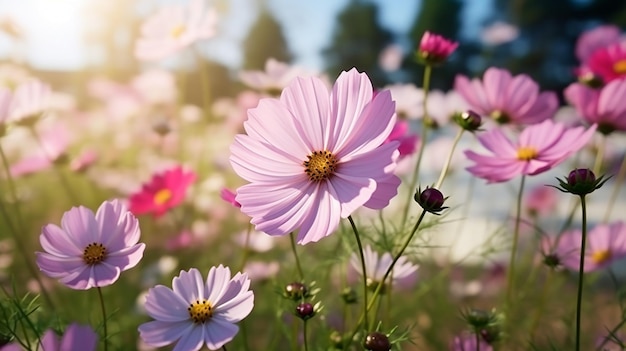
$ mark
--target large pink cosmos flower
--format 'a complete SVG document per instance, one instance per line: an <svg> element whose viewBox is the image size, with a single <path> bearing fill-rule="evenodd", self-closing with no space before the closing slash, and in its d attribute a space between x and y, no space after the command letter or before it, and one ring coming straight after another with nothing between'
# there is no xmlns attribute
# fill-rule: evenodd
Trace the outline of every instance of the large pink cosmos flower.
<svg viewBox="0 0 626 351"><path fill-rule="evenodd" d="M36 252L38 265L41 271L53 278L60 278L59 281L71 288L84 290L94 287L102 287L113 284L119 277L121 272L134 267L142 258L145 244L138 243L140 232L138 221L119 200L104 201L98 209L95 215L91 210L84 207L74 207L64 214L61 221L61 227L51 224L44 226L39 240L45 252Z"/></svg>
<svg viewBox="0 0 626 351"><path fill-rule="evenodd" d="M502 182L507 181L519 175L535 175L546 171L554 167L585 146L592 136L596 128L596 124L585 131L585 127L568 128L563 124L554 122L546 119L544 122L526 127L520 134L518 142L514 144L507 138L501 129L495 128L479 135L478 139L483 146L490 151L493 155L481 155L469 150L465 151L465 156L476 164L466 169L474 175L484 179L489 183Z"/></svg>
<svg viewBox="0 0 626 351"><path fill-rule="evenodd" d="M260 231L273 235L283 235L300 228L297 239L300 244L316 241L331 234L337 227L341 218L345 218L361 206L377 209L384 208L396 194L400 179L393 174L398 156L398 142L384 143L395 125L395 105L388 90L380 92L373 98L373 89L368 76L353 69L341 74L330 93L324 83L316 77L294 79L278 99L261 99L257 108L248 111L249 119L243 124L248 135L237 135L232 146L230 160L235 172L250 183L237 189L237 199L243 212L252 217L251 223Z"/></svg>
<svg viewBox="0 0 626 351"><path fill-rule="evenodd" d="M192 171L185 171L179 166L178 166L160 173L156 173L149 182L143 185L141 190L131 195L129 199L129 203L130 211L137 215L151 213L156 218L163 216L169 210L177 206L184 201L187 189L196 180L196 174Z"/></svg>
<svg viewBox="0 0 626 351"><path fill-rule="evenodd" d="M190 0L186 6L180 4L176 5L163 6L160 10L145 21L141 28L141 36L136 43L135 50L135 56L140 60L150 61L163 59L182 50L197 41L212 38L216 34L217 14L215 9L205 9L205 0Z"/></svg>
<svg viewBox="0 0 626 351"><path fill-rule="evenodd" d="M156 321L150 321L139 326L138 330L143 341L150 346L161 347L176 342L175 351L198 351L205 345L212 350L218 350L234 338L239 329L236 324L247 316L252 311L254 297L253 292L249 290L250 281L246 273L238 273L231 279L231 273L229 268L220 265L209 270L208 276L205 282L197 269L193 268L188 271L181 271L179 276L174 278L172 282L172 289L162 285L158 285L148 291L145 303L146 312Z"/></svg>
<svg viewBox="0 0 626 351"><path fill-rule="evenodd" d="M591 72L602 78L605 84L614 80L626 76L626 42L618 42L596 50L589 58L586 65Z"/></svg>
<svg viewBox="0 0 626 351"><path fill-rule="evenodd" d="M490 116L499 123L524 124L533 124L541 122L553 116L558 108L558 100L556 94L552 92L545 92L539 93L539 85L528 76L523 74L512 76L507 70L490 67L484 74L482 83L477 79L470 80L465 76L457 75L455 82L455 89L465 100L475 112L486 116Z"/></svg>
<svg viewBox="0 0 626 351"><path fill-rule="evenodd" d="M620 221L609 224L598 225L589 231L587 237L587 246L585 250L585 264L584 271L587 272L595 271L607 267L614 262L625 257L626 257L626 223ZM572 230L564 233L560 238L557 245L553 250L561 265L570 270L575 271L579 271L579 265L582 236L581 230Z"/></svg>
<svg viewBox="0 0 626 351"><path fill-rule="evenodd" d="M584 84L574 83L567 87L564 92L565 97L569 103L573 105L578 113L586 120L592 123L597 123L599 131L605 135L617 130L622 131L626 131L626 78L612 81L600 89L594 89Z"/></svg>

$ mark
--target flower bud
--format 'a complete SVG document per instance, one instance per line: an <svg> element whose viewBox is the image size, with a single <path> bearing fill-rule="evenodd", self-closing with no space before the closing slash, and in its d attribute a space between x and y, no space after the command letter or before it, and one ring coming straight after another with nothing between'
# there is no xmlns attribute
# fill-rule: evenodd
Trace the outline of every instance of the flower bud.
<svg viewBox="0 0 626 351"><path fill-rule="evenodd" d="M416 54L418 61L419 61L427 65L434 65L443 63L454 52L458 46L458 42L446 39L442 36L426 31L422 37Z"/></svg>
<svg viewBox="0 0 626 351"><path fill-rule="evenodd" d="M472 110L468 110L460 113L455 113L453 117L454 121L462 128L468 131L473 132L479 129L482 124L482 117Z"/></svg>
<svg viewBox="0 0 626 351"><path fill-rule="evenodd" d="M449 207L442 207L446 199L443 195L438 189L427 187L423 192L419 188L414 196L414 200L426 211L435 214Z"/></svg>
<svg viewBox="0 0 626 351"><path fill-rule="evenodd" d="M305 302L301 303L296 306L296 315L303 320L307 320L311 318L315 315L315 311L314 307L311 303Z"/></svg>
<svg viewBox="0 0 626 351"><path fill-rule="evenodd" d="M605 178L602 176L596 179L595 174L589 169L573 169L564 180L557 178L561 186L552 186L563 192L566 192L581 196L591 193L602 186L610 178Z"/></svg>
<svg viewBox="0 0 626 351"><path fill-rule="evenodd" d="M358 299L356 291L350 287L347 287L342 290L341 295L342 298L345 304L352 304L356 303Z"/></svg>
<svg viewBox="0 0 626 351"><path fill-rule="evenodd" d="M370 332L366 337L363 345L366 350L375 351L387 351L391 350L391 344L388 338L385 334L378 332Z"/></svg>
<svg viewBox="0 0 626 351"><path fill-rule="evenodd" d="M284 291L284 296L292 300L297 301L301 300L308 295L308 291L307 286L299 282L293 282L286 285Z"/></svg>

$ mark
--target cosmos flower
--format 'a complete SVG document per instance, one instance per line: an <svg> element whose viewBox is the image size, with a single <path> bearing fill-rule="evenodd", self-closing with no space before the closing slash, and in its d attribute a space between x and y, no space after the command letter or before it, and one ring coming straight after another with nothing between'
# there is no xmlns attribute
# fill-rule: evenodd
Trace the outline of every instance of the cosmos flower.
<svg viewBox="0 0 626 351"><path fill-rule="evenodd" d="M201 273L195 268L185 271L181 271L179 276L175 277L172 282L172 289L162 285L158 285L148 291L145 301L145 309L149 316L156 320L141 324L138 329L141 337L146 344L159 348L176 342L175 351L198 351L205 345L212 350L219 349L234 338L239 329L235 323L239 322L250 313L253 307L253 292L249 289L250 281L246 273L237 273L232 279L230 269L221 265L210 269L206 281L203 281Z"/></svg>
<svg viewBox="0 0 626 351"><path fill-rule="evenodd" d="M145 244L138 243L140 232L138 221L119 200L104 201L98 209L95 215L91 210L84 207L74 207L64 214L61 221L61 227L51 224L44 226L40 238L40 242L45 252L36 252L38 265L41 271L53 278L59 278L60 282L73 289L85 290L94 287L102 287L113 284L119 277L121 272L137 265L143 255Z"/></svg>
<svg viewBox="0 0 626 351"><path fill-rule="evenodd" d="M143 185L141 190L131 195L129 199L129 205L130 211L137 215L151 213L156 218L163 216L167 211L179 205L184 201L187 190L196 178L196 174L192 171L185 171L182 167L178 166L159 173L154 174L151 180Z"/></svg>
<svg viewBox="0 0 626 351"><path fill-rule="evenodd" d="M601 25L582 33L577 40L575 50L577 58L584 63L592 56L592 54L598 50L613 44L620 42L620 37L621 35L619 27L612 25Z"/></svg>
<svg viewBox="0 0 626 351"><path fill-rule="evenodd" d="M41 343L37 349L37 350L50 351L93 351L97 349L98 336L90 326L71 323L66 329L62 337L56 334L54 330L48 329L41 338ZM15 342L1 347L2 351L21 351L22 349L19 343Z"/></svg>
<svg viewBox="0 0 626 351"><path fill-rule="evenodd" d="M269 58L266 62L264 71L243 71L239 73L239 77L244 84L251 88L274 95L279 95L282 89L284 89L295 77L303 77L315 75L315 73L308 71L301 67L293 66L283 62L281 62L273 58Z"/></svg>
<svg viewBox="0 0 626 351"><path fill-rule="evenodd" d="M556 94L552 92L539 92L539 85L528 76L523 74L512 76L507 70L491 67L484 74L482 82L477 79L470 80L462 75L456 75L454 87L474 111L482 115L491 117L500 124L533 124L541 122L553 116L558 108L558 100Z"/></svg>
<svg viewBox="0 0 626 351"><path fill-rule="evenodd" d="M590 272L602 269L607 267L616 261L626 257L626 223L619 221L608 224L601 224L596 226L589 231L587 235L587 246L585 250L585 263L584 272ZM581 230L572 230L563 233L554 249L554 253L562 266L570 270L575 271L579 271L580 250L581 246L582 234Z"/></svg>
<svg viewBox="0 0 626 351"><path fill-rule="evenodd" d="M141 36L136 43L135 50L136 58L143 61L150 61L163 59L184 49L197 41L211 38L216 34L217 14L214 8L206 9L204 0L191 0L185 5L180 4L164 6L144 22L141 28Z"/></svg>
<svg viewBox="0 0 626 351"><path fill-rule="evenodd" d="M393 261L393 258L389 252L385 252L381 256L368 245L364 247L364 255L367 283L370 288L375 289L382 280L387 270ZM408 261L405 256L401 256L396 263L385 285L389 285L390 280L392 286L406 281L415 278L418 266ZM363 274L359 256L354 252L350 258L350 263L353 269L362 276Z"/></svg>
<svg viewBox="0 0 626 351"><path fill-rule="evenodd" d="M231 163L236 173L250 183L237 189L236 201L240 203L242 212L252 217L251 223L260 231L273 235L285 235L299 228L297 240L300 244L316 241L331 234L337 227L341 218L345 218L362 206L377 209L384 208L396 194L400 179L393 174L398 156L398 142L382 143L388 138L395 123L395 106L388 91L382 91L373 98L373 89L368 76L353 69L341 74L330 93L324 83L316 77L296 78L282 93L280 99L261 99L257 108L249 110L249 119L243 124L248 135L237 135L231 147Z"/></svg>
<svg viewBox="0 0 626 351"><path fill-rule="evenodd" d="M385 142L396 141L400 143L398 147L399 155L400 159L411 154L415 153L419 143L420 143L419 136L410 132L408 122L404 120L397 120L395 125L389 136Z"/></svg>
<svg viewBox="0 0 626 351"><path fill-rule="evenodd" d="M455 336L450 346L450 351L479 351L477 350L486 351L492 351L493 347L479 337L479 345L477 345L476 336L472 334L464 334L460 336Z"/></svg>
<svg viewBox="0 0 626 351"><path fill-rule="evenodd" d="M424 94L423 90L418 88L414 84L408 83L406 84L395 84L384 87L391 93L392 98L396 104L396 112L398 119L417 119L423 117L423 106Z"/></svg>
<svg viewBox="0 0 626 351"><path fill-rule="evenodd" d="M532 216L541 216L550 214L557 208L558 204L557 192L554 188L543 185L539 185L531 189L525 196L524 207L527 212Z"/></svg>
<svg viewBox="0 0 626 351"><path fill-rule="evenodd" d="M33 79L20 84L14 91L9 108L9 113L7 121L13 123L20 125L33 125L47 110L50 106L51 89L49 85L42 82L36 79Z"/></svg>
<svg viewBox="0 0 626 351"><path fill-rule="evenodd" d="M626 76L626 42L617 42L597 50L590 56L586 64L590 71L601 78L606 84L616 79Z"/></svg>
<svg viewBox="0 0 626 351"><path fill-rule="evenodd" d="M418 58L429 64L437 64L444 61L455 51L459 44L457 42L444 38L443 36L426 31L421 38L417 54Z"/></svg>
<svg viewBox="0 0 626 351"><path fill-rule="evenodd" d="M603 87L598 89L594 89L584 84L576 83L571 84L565 89L564 94L568 102L574 106L579 115L589 122L598 124L598 131L604 134L609 134L614 131L626 131L626 78L611 81Z"/></svg>
<svg viewBox="0 0 626 351"><path fill-rule="evenodd" d="M521 133L518 141L514 144L508 139L500 128L495 128L479 135L478 139L483 146L490 151L493 155L482 155L470 150L465 151L466 157L475 163L466 169L475 176L485 179L488 183L505 182L519 175L536 175L551 169L585 146L592 136L596 128L596 124L586 130L584 127L568 128L564 125L546 119L544 122L526 127Z"/></svg>

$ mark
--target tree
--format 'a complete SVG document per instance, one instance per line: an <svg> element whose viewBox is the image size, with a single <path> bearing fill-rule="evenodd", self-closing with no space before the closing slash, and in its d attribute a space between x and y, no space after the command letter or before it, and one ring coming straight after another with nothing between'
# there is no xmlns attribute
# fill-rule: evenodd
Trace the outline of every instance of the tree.
<svg viewBox="0 0 626 351"><path fill-rule="evenodd" d="M259 15L257 21L252 25L248 36L245 41L243 49L244 53L244 60L243 69L263 69L268 58L272 58L284 62L290 62L292 57L280 25L272 15L263 1L261 1Z"/></svg>
<svg viewBox="0 0 626 351"><path fill-rule="evenodd" d="M389 31L381 27L378 22L378 9L376 5L362 0L352 0L339 15L331 44L322 51L327 64L326 69L330 77L337 77L340 72L355 67L360 71L366 72L375 86L383 86L388 82L386 75L378 65L379 53L392 42L393 36Z"/></svg>

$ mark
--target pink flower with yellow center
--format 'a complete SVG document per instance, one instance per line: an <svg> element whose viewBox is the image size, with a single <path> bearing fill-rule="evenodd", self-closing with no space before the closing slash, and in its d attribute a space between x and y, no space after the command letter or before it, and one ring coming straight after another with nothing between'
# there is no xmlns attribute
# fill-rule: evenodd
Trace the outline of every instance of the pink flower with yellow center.
<svg viewBox="0 0 626 351"><path fill-rule="evenodd" d="M574 83L567 87L564 92L565 97L568 102L574 106L579 115L589 122L598 124L598 131L604 134L609 134L615 131L626 131L626 78L613 80L600 89L594 89L584 84Z"/></svg>
<svg viewBox="0 0 626 351"><path fill-rule="evenodd" d="M474 111L482 115L491 117L500 124L533 124L541 122L554 116L558 108L558 100L555 92L539 92L539 85L528 76L524 74L513 76L507 70L491 67L484 74L482 82L477 79L470 80L461 74L455 78L454 89L458 92Z"/></svg>
<svg viewBox="0 0 626 351"><path fill-rule="evenodd" d="M152 179L147 183L143 185L140 191L130 196L129 201L129 205L131 212L138 215L148 213L152 213L155 218L162 216L169 210L177 206L184 201L187 189L196 180L196 174L192 171L185 171L179 166L153 175Z"/></svg>
<svg viewBox="0 0 626 351"><path fill-rule="evenodd" d="M626 42L619 42L607 46L597 50L590 56L587 65L590 71L602 78L605 83L611 82L613 80L626 76Z"/></svg>
<svg viewBox="0 0 626 351"><path fill-rule="evenodd" d="M586 130L584 127L568 128L563 123L556 123L550 120L545 120L544 122L526 127L521 133L516 143L511 142L499 127L480 134L477 138L485 148L490 151L492 155L482 155L470 150L465 151L466 157L475 163L466 169L475 176L485 179L488 183L505 182L519 175L536 175L551 169L585 146L592 136L596 128L596 124Z"/></svg>
<svg viewBox="0 0 626 351"><path fill-rule="evenodd" d="M607 267L616 261L626 257L626 223L619 221L608 224L604 224L598 225L590 230L587 235L587 246L585 250L585 264L584 271L589 272L599 270ZM559 258L559 263L569 270L575 271L579 270L580 251L582 239L582 232L579 230L573 230L564 233L560 238L553 253Z"/></svg>
<svg viewBox="0 0 626 351"><path fill-rule="evenodd" d="M317 77L295 78L283 91L279 99L261 99L257 107L248 111L248 120L243 124L248 135L237 135L231 147L230 160L235 172L250 183L237 189L236 201L241 204L241 211L252 217L251 223L255 225L257 230L272 235L284 235L299 229L297 240L300 244L316 241L331 234L338 226L341 218L346 218L362 206L377 209L384 208L396 194L400 179L393 174L399 153L397 140L385 143L395 124L395 105L388 90L382 91L373 96L373 88L368 76L353 69L340 75L330 92L324 82Z"/></svg>

